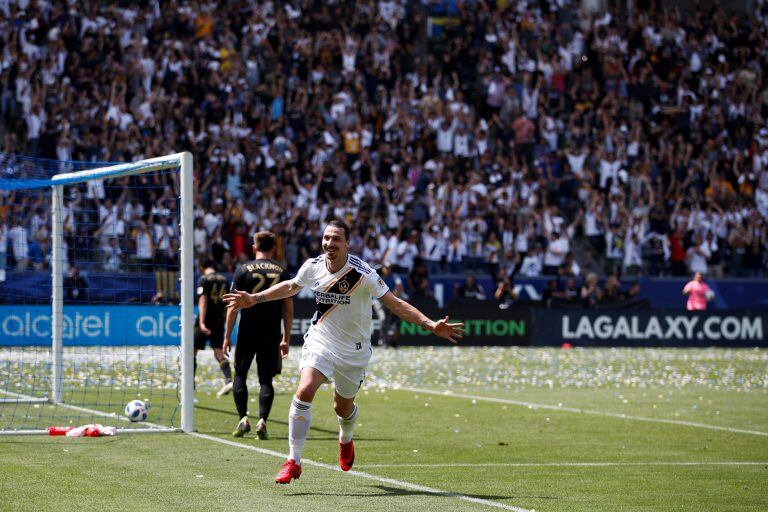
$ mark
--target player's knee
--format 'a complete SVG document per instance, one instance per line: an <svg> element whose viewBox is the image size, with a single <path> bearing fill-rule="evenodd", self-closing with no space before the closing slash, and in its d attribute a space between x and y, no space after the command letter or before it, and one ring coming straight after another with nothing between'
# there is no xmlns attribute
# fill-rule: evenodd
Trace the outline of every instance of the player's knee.
<svg viewBox="0 0 768 512"><path fill-rule="evenodd" d="M334 410L337 416L345 418L351 415L354 411L354 399L346 399L334 394L333 405Z"/></svg>
<svg viewBox="0 0 768 512"><path fill-rule="evenodd" d="M235 374L233 381L233 392L238 393L243 391L247 391L247 387L246 380L242 378Z"/></svg>
<svg viewBox="0 0 768 512"><path fill-rule="evenodd" d="M302 385L300 384L295 394L296 398L303 402L313 402L316 390L311 386Z"/></svg>

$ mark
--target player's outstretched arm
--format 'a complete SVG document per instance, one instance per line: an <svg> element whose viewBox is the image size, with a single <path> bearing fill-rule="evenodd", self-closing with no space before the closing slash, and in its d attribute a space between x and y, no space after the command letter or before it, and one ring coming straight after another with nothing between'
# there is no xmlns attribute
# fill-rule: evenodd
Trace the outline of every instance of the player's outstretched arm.
<svg viewBox="0 0 768 512"><path fill-rule="evenodd" d="M254 293L250 293L236 290L226 294L222 298L227 304L229 308L238 309L251 307L257 303L282 299L296 295L302 289L291 280L287 280L279 283L262 292Z"/></svg>
<svg viewBox="0 0 768 512"><path fill-rule="evenodd" d="M402 319L421 326L432 332L439 337L446 339L452 343L456 344L458 340L462 338L464 334L464 323L448 323L449 316L434 322L428 318L414 306L396 297L390 291L379 299L396 315Z"/></svg>

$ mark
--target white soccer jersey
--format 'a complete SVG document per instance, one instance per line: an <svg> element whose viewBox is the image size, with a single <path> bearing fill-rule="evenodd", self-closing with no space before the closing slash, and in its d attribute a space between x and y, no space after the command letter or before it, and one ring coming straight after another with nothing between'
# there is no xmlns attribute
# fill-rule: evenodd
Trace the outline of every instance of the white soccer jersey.
<svg viewBox="0 0 768 512"><path fill-rule="evenodd" d="M299 270L293 282L300 287L309 287L314 292L317 308L310 327L305 335L305 340L312 340L324 346L343 361L358 364L365 364L371 355L370 341L372 326L372 299L381 297L390 290L372 267L350 253L344 266L337 273L331 273L326 266L326 260L324 255L306 261Z"/></svg>

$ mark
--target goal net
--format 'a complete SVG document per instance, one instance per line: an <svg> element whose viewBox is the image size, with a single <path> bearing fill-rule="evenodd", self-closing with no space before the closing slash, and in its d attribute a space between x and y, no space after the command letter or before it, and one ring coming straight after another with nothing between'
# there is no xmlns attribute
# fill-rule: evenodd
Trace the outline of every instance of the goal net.
<svg viewBox="0 0 768 512"><path fill-rule="evenodd" d="M78 426L93 423L116 427L127 432L161 432L193 429L193 328L192 157L190 152L116 165L42 160L0 153L0 434L44 433L52 426ZM123 413L126 404L139 398L149 406L149 415L145 422L130 422Z"/></svg>

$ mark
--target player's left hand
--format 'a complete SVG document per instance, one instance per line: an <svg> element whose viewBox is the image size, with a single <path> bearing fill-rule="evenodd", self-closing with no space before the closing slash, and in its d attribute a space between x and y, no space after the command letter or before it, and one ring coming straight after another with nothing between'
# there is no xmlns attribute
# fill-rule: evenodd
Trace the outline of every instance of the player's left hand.
<svg viewBox="0 0 768 512"><path fill-rule="evenodd" d="M286 340L282 340L279 346L281 357L281 358L285 359L288 356L289 352L289 342Z"/></svg>
<svg viewBox="0 0 768 512"><path fill-rule="evenodd" d="M253 296L247 292L240 290L234 290L234 291L223 295L222 298L228 306L236 311L242 308L247 308L255 304L256 302Z"/></svg>
<svg viewBox="0 0 768 512"><path fill-rule="evenodd" d="M448 323L449 318L448 316L436 322L433 331L434 334L438 336L446 339L452 343L457 344L459 339L463 338L464 332L464 323Z"/></svg>

